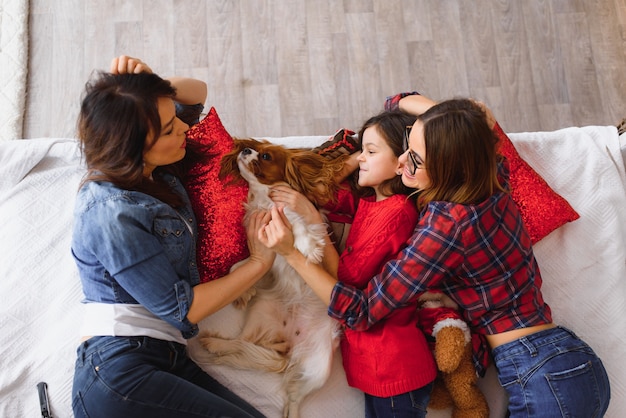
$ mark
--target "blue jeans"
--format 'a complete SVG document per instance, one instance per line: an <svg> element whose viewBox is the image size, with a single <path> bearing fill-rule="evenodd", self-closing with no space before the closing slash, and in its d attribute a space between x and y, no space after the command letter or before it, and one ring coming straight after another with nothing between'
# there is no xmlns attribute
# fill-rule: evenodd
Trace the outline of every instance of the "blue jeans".
<svg viewBox="0 0 626 418"><path fill-rule="evenodd" d="M423 387L403 394L383 398L365 394L365 418L425 418L427 411L427 407L433 387L433 382Z"/></svg>
<svg viewBox="0 0 626 418"><path fill-rule="evenodd" d="M568 329L561 327L557 327L535 333L512 342L496 347L492 352L498 372L499 381L509 395L509 410L511 418L532 417L602 417L608 408L610 397L610 387L607 374L601 361L589 346Z"/></svg>
<svg viewBox="0 0 626 418"><path fill-rule="evenodd" d="M77 354L72 394L74 417L161 417L165 418L184 417L264 417L258 411L207 374L187 356L186 347L180 344L147 337L93 337L80 345Z"/></svg>

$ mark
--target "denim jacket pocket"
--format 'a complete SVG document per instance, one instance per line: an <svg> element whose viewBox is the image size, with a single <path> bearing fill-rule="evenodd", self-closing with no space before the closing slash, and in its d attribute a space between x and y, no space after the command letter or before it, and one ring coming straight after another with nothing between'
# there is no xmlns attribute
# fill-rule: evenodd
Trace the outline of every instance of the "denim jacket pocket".
<svg viewBox="0 0 626 418"><path fill-rule="evenodd" d="M167 218L156 218L154 221L154 232L160 241L167 256L171 263L174 264L181 261L185 256L186 252L185 250L186 244L189 240L189 233L185 224L181 219Z"/></svg>

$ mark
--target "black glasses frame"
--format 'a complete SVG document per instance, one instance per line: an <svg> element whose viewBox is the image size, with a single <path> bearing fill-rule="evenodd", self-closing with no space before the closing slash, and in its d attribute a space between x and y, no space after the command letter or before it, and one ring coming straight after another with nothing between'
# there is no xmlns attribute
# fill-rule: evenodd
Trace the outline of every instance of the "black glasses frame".
<svg viewBox="0 0 626 418"><path fill-rule="evenodd" d="M412 125L410 126L406 126L405 130L404 139L404 150L407 151L408 149L408 157L410 160L412 166L413 167L409 166L409 170L411 173L411 175L415 175L417 171L419 163L417 161L415 156L412 151L409 150L409 141L408 141L410 133L413 127Z"/></svg>

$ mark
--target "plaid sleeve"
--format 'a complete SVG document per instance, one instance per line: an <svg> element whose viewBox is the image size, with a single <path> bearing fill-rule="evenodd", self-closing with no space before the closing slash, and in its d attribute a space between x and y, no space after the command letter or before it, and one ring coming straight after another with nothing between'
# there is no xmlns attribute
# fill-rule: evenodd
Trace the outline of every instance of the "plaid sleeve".
<svg viewBox="0 0 626 418"><path fill-rule="evenodd" d="M490 361L490 352L488 344L485 335L472 332L472 341L473 363L476 370L480 377L484 377L487 368L488 368Z"/></svg>
<svg viewBox="0 0 626 418"><path fill-rule="evenodd" d="M360 142L358 136L352 131L345 129L340 129L327 141L321 145L313 149L313 151L329 159L334 159L344 155L352 154L360 149Z"/></svg>
<svg viewBox="0 0 626 418"><path fill-rule="evenodd" d="M412 95L418 95L420 94L416 91L412 91L414 92L406 92L397 94L393 96L389 96L387 97L385 102L384 109L387 111L392 111L399 110L399 101L403 98Z"/></svg>
<svg viewBox="0 0 626 418"><path fill-rule="evenodd" d="M461 264L464 258L464 247L460 244L461 232L456 222L443 211L435 210L425 213L426 220L422 219L409 244L397 258L386 263L381 272L370 281L365 289L360 290L342 283L337 283L331 295L331 301L328 311L329 315L353 330L365 330L386 317L396 309L413 302L429 287L435 287Z"/></svg>

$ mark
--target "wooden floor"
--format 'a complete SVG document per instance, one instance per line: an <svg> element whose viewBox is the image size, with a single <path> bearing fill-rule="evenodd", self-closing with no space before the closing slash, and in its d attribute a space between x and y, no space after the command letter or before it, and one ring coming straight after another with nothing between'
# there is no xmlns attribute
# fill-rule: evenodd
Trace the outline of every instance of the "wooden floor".
<svg viewBox="0 0 626 418"><path fill-rule="evenodd" d="M386 95L415 89L437 100L458 96L470 96L487 102L507 132L550 130L571 126L617 124L626 114L626 0L131 0L30 0L30 64L24 132L25 138L74 136L76 117L83 86L94 69L107 69L110 58L121 53L141 57L163 76L186 75L204 79L209 85L207 107L214 106L231 134L239 136L272 136L330 134L342 126L356 130L366 118L380 111Z"/></svg>

